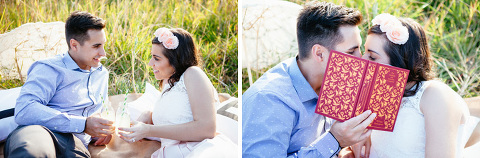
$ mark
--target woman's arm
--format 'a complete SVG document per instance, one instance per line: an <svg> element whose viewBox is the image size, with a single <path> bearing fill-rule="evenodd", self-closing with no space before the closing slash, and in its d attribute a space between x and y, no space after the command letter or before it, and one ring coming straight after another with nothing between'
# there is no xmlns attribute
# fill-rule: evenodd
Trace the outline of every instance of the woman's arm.
<svg viewBox="0 0 480 158"><path fill-rule="evenodd" d="M184 80L188 95L189 100L191 107L194 121L182 124L161 126L155 125L150 125L141 123L137 123L138 125L126 129L124 128L120 128L121 130L134 133L128 134L122 134L124 140L129 140L132 138L136 138L133 140L139 140L146 137L158 137L183 141L201 141L207 138L213 138L216 132L216 128L214 90L213 86L204 72L198 67L190 67L185 71Z"/></svg>
<svg viewBox="0 0 480 158"><path fill-rule="evenodd" d="M137 121L142 122L146 124L153 124L152 117L152 111L144 111L144 112L140 114L139 119L138 117Z"/></svg>
<svg viewBox="0 0 480 158"><path fill-rule="evenodd" d="M479 97L469 98L467 98L463 99L466 101L469 108L470 116L472 116L480 118L480 95ZM480 142L480 123L475 124L475 128L467 142L465 146L465 148L469 147L479 142Z"/></svg>
<svg viewBox="0 0 480 158"><path fill-rule="evenodd" d="M420 104L420 108L424 115L425 121L426 140L425 155L427 157L433 157L437 158L442 157L455 157L458 127L461 123L463 115L461 109L461 104L458 104L458 100L459 96L451 89L447 86L441 83L433 82L426 89L422 97Z"/></svg>

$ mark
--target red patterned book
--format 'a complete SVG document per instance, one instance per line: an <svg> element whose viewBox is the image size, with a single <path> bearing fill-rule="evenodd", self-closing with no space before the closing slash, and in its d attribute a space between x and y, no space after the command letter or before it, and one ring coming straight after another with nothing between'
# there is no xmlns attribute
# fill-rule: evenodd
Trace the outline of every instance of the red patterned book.
<svg viewBox="0 0 480 158"><path fill-rule="evenodd" d="M370 110L377 115L373 122L366 128L387 131L393 131L396 119L403 95L408 77L409 70L382 64L363 59L343 53L331 50L327 66L319 96L316 109L316 113L332 118L339 121L345 121L362 113L367 110Z"/></svg>

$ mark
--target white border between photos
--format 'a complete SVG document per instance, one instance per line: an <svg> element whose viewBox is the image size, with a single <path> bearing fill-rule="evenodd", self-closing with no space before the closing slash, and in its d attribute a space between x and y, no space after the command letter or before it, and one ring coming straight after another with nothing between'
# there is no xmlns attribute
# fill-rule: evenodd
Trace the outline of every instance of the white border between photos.
<svg viewBox="0 0 480 158"><path fill-rule="evenodd" d="M243 137L242 130L242 114L243 110L242 105L242 76L242 57L241 52L243 52L243 42L242 37L243 33L242 20L241 22L242 16L241 11L243 7L242 2L242 0L238 0L237 3L237 20L238 20L237 24L237 28L238 32L237 39L238 43L237 48L238 52L237 50L238 65L237 63L238 69L237 67L238 75L238 107L239 111L238 116L238 143L238 147L237 151L238 155L238 158L242 158L242 135Z"/></svg>

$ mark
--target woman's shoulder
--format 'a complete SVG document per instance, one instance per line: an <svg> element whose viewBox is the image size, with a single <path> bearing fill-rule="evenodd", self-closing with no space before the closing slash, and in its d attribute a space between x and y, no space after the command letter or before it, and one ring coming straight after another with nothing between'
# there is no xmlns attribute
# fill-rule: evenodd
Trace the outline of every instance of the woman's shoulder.
<svg viewBox="0 0 480 158"><path fill-rule="evenodd" d="M188 67L185 71L185 73L193 73L198 72L196 73L200 72L204 72L203 71L200 67L196 66L192 66Z"/></svg>
<svg viewBox="0 0 480 158"><path fill-rule="evenodd" d="M189 78L190 79L198 79L200 77L206 76L205 72L199 67L197 66L191 66L189 67L185 70L185 71L183 75L185 79Z"/></svg>
<svg viewBox="0 0 480 158"><path fill-rule="evenodd" d="M423 112L427 111L443 109L446 110L452 110L461 109L461 105L463 101L464 102L460 95L443 82L435 80L430 80L432 81L428 81L429 85L426 85L425 90L423 94L421 99L420 106Z"/></svg>
<svg viewBox="0 0 480 158"><path fill-rule="evenodd" d="M183 74L184 80L184 82L187 88L191 87L192 86L199 87L203 87L207 85L211 84L206 74L200 67L196 66L192 66L188 68L187 69Z"/></svg>
<svg viewBox="0 0 480 158"><path fill-rule="evenodd" d="M448 99L453 96L459 96L456 92L443 82L436 80L431 80L429 81L425 81L429 83L425 86L425 90L423 96L432 97L438 97L442 96L447 97L444 99Z"/></svg>

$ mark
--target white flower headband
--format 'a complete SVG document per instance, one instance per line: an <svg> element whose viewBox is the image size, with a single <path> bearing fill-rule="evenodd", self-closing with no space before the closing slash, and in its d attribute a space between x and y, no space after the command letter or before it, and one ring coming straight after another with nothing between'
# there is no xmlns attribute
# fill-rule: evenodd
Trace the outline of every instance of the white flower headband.
<svg viewBox="0 0 480 158"><path fill-rule="evenodd" d="M402 45L406 43L409 37L409 33L407 27L403 26L401 22L394 16L391 15L387 13L383 13L381 14L376 16L372 21L373 25L380 25L380 29L381 31L386 33L387 38L392 42L399 45Z"/></svg>
<svg viewBox="0 0 480 158"><path fill-rule="evenodd" d="M158 41L162 43L165 48L170 49L175 49L177 48L179 44L179 40L178 39L169 29L165 28L160 28L156 30L154 34L158 39Z"/></svg>

